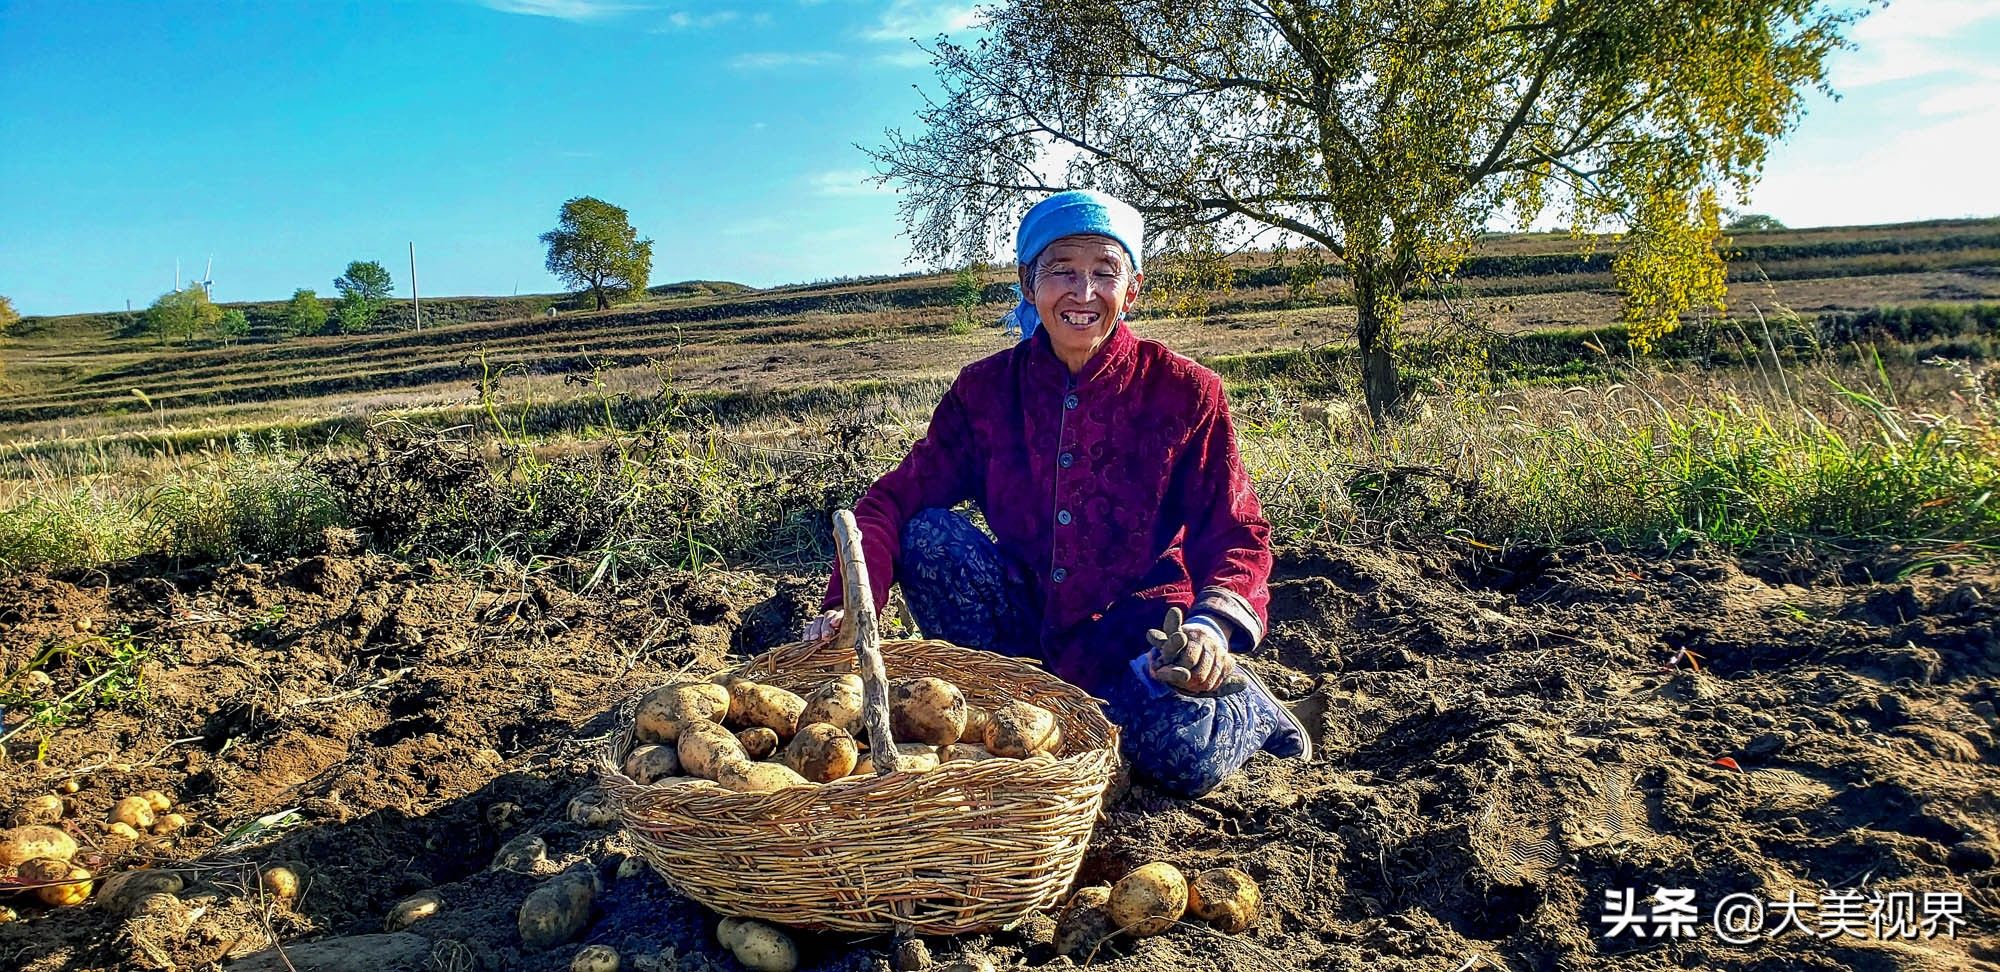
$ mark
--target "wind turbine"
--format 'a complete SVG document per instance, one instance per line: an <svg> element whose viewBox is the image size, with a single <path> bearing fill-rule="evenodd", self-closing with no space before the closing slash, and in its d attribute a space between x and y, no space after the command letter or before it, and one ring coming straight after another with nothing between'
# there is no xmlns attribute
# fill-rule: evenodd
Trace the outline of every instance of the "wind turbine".
<svg viewBox="0 0 2000 972"><path fill-rule="evenodd" d="M207 265L203 277L199 282L204 291L204 296L212 300L212 267L213 259L211 254L208 258Z"/></svg>

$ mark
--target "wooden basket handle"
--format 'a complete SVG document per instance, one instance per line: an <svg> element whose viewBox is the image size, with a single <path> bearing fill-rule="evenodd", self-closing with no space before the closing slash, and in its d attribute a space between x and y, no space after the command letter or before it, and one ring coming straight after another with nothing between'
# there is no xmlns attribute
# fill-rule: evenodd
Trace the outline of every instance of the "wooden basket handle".
<svg viewBox="0 0 2000 972"><path fill-rule="evenodd" d="M843 509L834 513L834 532L843 584L843 619L839 629L838 645L853 648L857 659L857 669L864 686L864 719L875 773L879 776L895 771L900 760L891 731L888 681L879 648L880 639L867 569L864 561L862 535L852 511Z"/></svg>

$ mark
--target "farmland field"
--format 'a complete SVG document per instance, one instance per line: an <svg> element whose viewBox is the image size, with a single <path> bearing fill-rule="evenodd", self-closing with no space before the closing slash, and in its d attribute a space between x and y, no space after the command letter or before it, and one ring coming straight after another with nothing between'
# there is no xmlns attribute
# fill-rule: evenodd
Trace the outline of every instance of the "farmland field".
<svg viewBox="0 0 2000 972"><path fill-rule="evenodd" d="M1213 366L1229 383L1241 447L1279 546L1269 637L1254 661L1309 725L1320 754L1306 765L1261 756L1211 795L1179 802L1137 785L1106 806L1078 882L1104 883L1147 861L1244 868L1263 886L1265 918L1239 937L1185 925L1154 938L1113 941L1086 963L1107 970L1968 969L2000 964L2000 327L2000 220L1745 234L1734 242L1729 318L1689 324L1650 356L1625 347L1605 259L1549 234L1492 239L1457 277L1413 290L1404 330L1416 405L1404 424L1376 431L1357 412L1344 356L1351 314L1334 279L1296 287L1261 254L1237 258L1237 283L1198 316L1141 315L1134 327ZM581 944L611 945L632 969L734 969L707 913L648 868L621 868L634 849L624 832L572 819L620 703L683 672L705 676L795 637L826 582L826 519L903 454L957 368L1006 344L995 328L955 326L948 275L747 290L707 283L606 313L546 312L551 298L440 300L436 326L279 340L265 323L239 346L161 347L112 314L30 319L0 341L0 706L0 813L61 793L83 863L101 875L146 866L181 873L187 890L129 913L12 902L20 920L0 923L0 966L55 969L567 969ZM1729 895L1944 894L1963 904L1951 936L1776 935L1731 945L1703 924L1687 938L1607 937L1606 893L1688 888L1705 909ZM527 948L515 912L535 887L571 868L598 875L591 921L570 943ZM928 942L940 962L983 957L999 967L1071 969L1043 915L1010 930ZM121 796L165 792L191 823L175 833L121 840L99 823ZM803 969L875 972L891 959L886 939L802 932ZM389 929L390 910L419 893L442 902L433 918ZM304 879L289 903L261 888L259 870L283 863ZM979 320L1000 315L1007 281L991 274ZM507 844L527 834L542 842L525 863Z"/></svg>

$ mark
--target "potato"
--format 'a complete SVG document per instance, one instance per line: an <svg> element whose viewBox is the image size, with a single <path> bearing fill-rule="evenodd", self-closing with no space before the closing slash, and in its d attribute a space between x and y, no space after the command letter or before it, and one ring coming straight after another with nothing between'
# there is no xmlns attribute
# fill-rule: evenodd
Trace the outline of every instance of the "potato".
<svg viewBox="0 0 2000 972"><path fill-rule="evenodd" d="M920 743L899 743L896 747L898 751L898 759L896 770L904 772L925 772L936 769L939 764L937 749L932 746ZM874 775L872 756L862 756L851 775Z"/></svg>
<svg viewBox="0 0 2000 972"><path fill-rule="evenodd" d="M64 815L65 808L62 799L50 793L29 798L13 815L13 822L17 825L44 824L54 824L60 821Z"/></svg>
<svg viewBox="0 0 2000 972"><path fill-rule="evenodd" d="M635 733L643 743L675 743L686 724L706 721L719 722L729 710L730 694L727 688L711 683L676 683L649 693L641 702L635 714Z"/></svg>
<svg viewBox="0 0 2000 972"><path fill-rule="evenodd" d="M531 833L524 833L505 842L495 853L491 863L492 869L525 874L532 873L547 860L547 843L541 836Z"/></svg>
<svg viewBox="0 0 2000 972"><path fill-rule="evenodd" d="M731 699L727 719L730 723L745 727L760 726L771 729L782 738L790 738L796 733L806 704L804 699L786 690L742 679L729 685Z"/></svg>
<svg viewBox="0 0 2000 972"><path fill-rule="evenodd" d="M817 722L803 726L793 738L781 757L786 766L806 780L824 783L843 777L852 772L858 761L858 748L853 738L845 729L834 723Z"/></svg>
<svg viewBox="0 0 2000 972"><path fill-rule="evenodd" d="M956 742L963 732L966 719L966 702L958 688L942 678L928 677L900 680L894 685L891 700L892 731L899 740L939 746Z"/></svg>
<svg viewBox="0 0 2000 972"><path fill-rule="evenodd" d="M35 889L36 897L44 903L56 907L81 905L87 900L92 890L91 872L60 859L40 858L26 862L20 867L18 873L23 880L30 883L51 882Z"/></svg>
<svg viewBox="0 0 2000 972"><path fill-rule="evenodd" d="M985 736L985 743L988 750L997 755L1022 758L1041 753L1053 753L1060 744L1061 732L1053 713L1032 704L1014 701L993 710Z"/></svg>
<svg viewBox="0 0 2000 972"><path fill-rule="evenodd" d="M150 828L156 820L156 812L151 802L142 796L128 796L118 801L111 810L108 819L117 823L123 823L137 831Z"/></svg>
<svg viewBox="0 0 2000 972"><path fill-rule="evenodd" d="M726 916L722 918L717 928L716 935L719 944L732 951L741 940L743 926L747 919Z"/></svg>
<svg viewBox="0 0 2000 972"><path fill-rule="evenodd" d="M1114 927L1136 938L1156 935L1169 929L1185 912L1188 901L1188 886L1185 878L1177 868L1165 862L1154 862L1136 869L1114 885L1105 909Z"/></svg>
<svg viewBox="0 0 2000 972"><path fill-rule="evenodd" d="M663 778L678 775L682 768L675 748L667 745L642 745L632 750L625 759L622 768L623 773L639 784L647 785Z"/></svg>
<svg viewBox="0 0 2000 972"><path fill-rule="evenodd" d="M615 949L605 945L598 944L586 946L573 958L570 966L571 972L619 972L621 965L621 957Z"/></svg>
<svg viewBox="0 0 2000 972"><path fill-rule="evenodd" d="M121 822L110 822L106 828L107 835L127 841L135 842L140 839L140 833L128 824Z"/></svg>
<svg viewBox="0 0 2000 972"><path fill-rule="evenodd" d="M1218 868L1201 872L1188 887L1188 910L1221 931L1230 934L1240 933L1255 924L1261 911L1261 892L1255 882L1243 871L1233 868Z"/></svg>
<svg viewBox="0 0 2000 972"><path fill-rule="evenodd" d="M937 754L941 764L958 760L981 761L999 758L982 746L963 743L955 743L938 747Z"/></svg>
<svg viewBox="0 0 2000 972"><path fill-rule="evenodd" d="M582 931L589 919L596 889L594 875L588 872L572 871L550 880L531 892L524 901L517 915L517 929L524 943L530 948L545 949L571 941Z"/></svg>
<svg viewBox="0 0 2000 972"><path fill-rule="evenodd" d="M264 891L279 901L289 901L295 899L300 892L301 882L299 875L292 867L282 865L265 868L260 875L260 884Z"/></svg>
<svg viewBox="0 0 2000 972"><path fill-rule="evenodd" d="M18 913L10 907L0 906L0 924L4 924L18 920Z"/></svg>
<svg viewBox="0 0 2000 972"><path fill-rule="evenodd" d="M76 841L67 832L46 825L24 825L0 833L0 871L17 868L28 861L36 859L53 859L68 863L79 849Z"/></svg>
<svg viewBox="0 0 2000 972"><path fill-rule="evenodd" d="M1080 962L1085 961L1101 943L1115 932L1105 907L1112 891L1107 885L1082 888L1071 898L1058 919L1053 944L1058 954L1071 957Z"/></svg>
<svg viewBox="0 0 2000 972"><path fill-rule="evenodd" d="M777 734L767 727L759 726L742 730L737 733L738 740L742 745L749 759L755 761L767 759L776 751L779 741Z"/></svg>
<svg viewBox="0 0 2000 972"><path fill-rule="evenodd" d="M173 805L172 800L162 792L157 790L147 790L138 795L149 803L156 814L168 811Z"/></svg>
<svg viewBox="0 0 2000 972"><path fill-rule="evenodd" d="M784 765L767 762L738 761L725 764L719 771L717 781L724 787L736 792L753 793L771 792L789 787L806 785L810 782Z"/></svg>
<svg viewBox="0 0 2000 972"><path fill-rule="evenodd" d="M117 873L103 880L99 887L96 900L97 907L120 915L130 914L140 900L151 894L177 895L184 887L184 879L176 872L150 869L141 869Z"/></svg>
<svg viewBox="0 0 2000 972"><path fill-rule="evenodd" d="M851 736L859 736L864 730L863 713L865 708L863 682L859 675L849 673L837 676L822 684L807 700L807 706L800 718L801 725L816 723L828 723L839 727Z"/></svg>
<svg viewBox="0 0 2000 972"><path fill-rule="evenodd" d="M573 823L589 827L606 827L617 823L619 817L618 808L601 789L591 788L573 798L568 808L568 816Z"/></svg>
<svg viewBox="0 0 2000 972"><path fill-rule="evenodd" d="M728 946L737 961L752 972L794 972L798 964L798 954L796 946L788 936L777 928L757 921L740 919L732 936L734 944ZM720 928L718 932L719 939L723 933Z"/></svg>
<svg viewBox="0 0 2000 972"><path fill-rule="evenodd" d="M444 903L441 897L432 891L423 891L403 899L393 906L385 917L385 930L389 932L401 931L418 922L434 916L443 910Z"/></svg>
<svg viewBox="0 0 2000 972"><path fill-rule="evenodd" d="M683 768L689 774L714 781L721 767L732 762L747 761L748 757L741 743L733 733L715 723L700 722L686 724L680 736L677 752Z"/></svg>
<svg viewBox="0 0 2000 972"><path fill-rule="evenodd" d="M991 722L991 711L985 708L968 704L966 712L965 726L957 741L983 745L987 728Z"/></svg>
<svg viewBox="0 0 2000 972"><path fill-rule="evenodd" d="M178 832L187 826L189 820L181 813L167 813L159 817L151 829L152 834L160 836L167 836Z"/></svg>

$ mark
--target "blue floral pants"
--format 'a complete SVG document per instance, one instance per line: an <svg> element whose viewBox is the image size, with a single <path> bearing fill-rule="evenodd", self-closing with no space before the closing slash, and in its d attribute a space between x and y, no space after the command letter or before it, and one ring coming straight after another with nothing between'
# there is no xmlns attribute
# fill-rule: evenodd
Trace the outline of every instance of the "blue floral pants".
<svg viewBox="0 0 2000 972"><path fill-rule="evenodd" d="M1285 741L1272 738L1288 731L1290 723L1276 708L1277 702L1256 689L1211 697L1186 696L1152 679L1144 664L1145 625L1124 629L1091 634L1107 651L1130 651L1135 664L1121 667L1112 685L1088 687L1104 696L1106 716L1122 728L1123 754L1135 777L1176 797L1193 797L1209 791L1263 748L1282 749ZM1039 658L1039 617L1023 581L1009 576L995 542L965 518L945 509L928 509L913 517L904 527L898 579L916 623L928 637L1020 657Z"/></svg>

